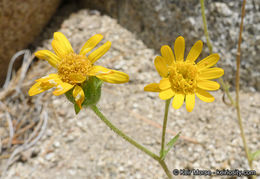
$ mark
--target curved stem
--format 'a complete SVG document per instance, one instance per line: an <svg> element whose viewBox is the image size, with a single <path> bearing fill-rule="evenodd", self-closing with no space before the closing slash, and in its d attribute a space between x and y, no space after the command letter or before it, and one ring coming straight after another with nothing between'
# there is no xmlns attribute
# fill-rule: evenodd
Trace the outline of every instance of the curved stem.
<svg viewBox="0 0 260 179"><path fill-rule="evenodd" d="M241 50L240 48L242 40L243 25L243 21L245 14L245 8L246 0L243 0L242 10L241 17L240 29L239 36L237 54L236 60L237 64L236 79L236 102L237 116L240 129L240 132L243 143L244 148L249 165L251 170L253 170L252 161L250 158L250 152L248 148L244 132L243 125L241 117L240 106L239 100L240 80L240 62Z"/></svg>
<svg viewBox="0 0 260 179"><path fill-rule="evenodd" d="M117 134L128 142L135 146L137 148L145 153L154 159L158 161L160 158L155 154L143 146L136 142L136 141L125 134L111 123L101 112L94 104L92 107L91 105L91 108L100 119L112 130Z"/></svg>
<svg viewBox="0 0 260 179"><path fill-rule="evenodd" d="M98 106L92 105L91 108L100 119L112 130L117 134L128 142L154 159L159 162L159 163L164 170L169 179L173 178L172 177L171 173L168 168L164 161L160 159L160 157L149 150L143 146L141 145L133 139L128 136L125 134L111 123L102 113L97 107Z"/></svg>
<svg viewBox="0 0 260 179"><path fill-rule="evenodd" d="M207 45L209 49L210 54L214 53L213 52L213 47L210 41L210 38L208 33L207 22L205 13L205 9L204 0L200 0L201 8L201 13L203 21L204 32L205 38L206 36ZM219 81L221 85L223 88L223 89L227 95L232 105L235 106L235 103L232 97L229 92L229 88L228 88L227 84L224 83L223 78L219 78Z"/></svg>
<svg viewBox="0 0 260 179"><path fill-rule="evenodd" d="M169 100L166 100L165 105L164 119L163 123L162 136L161 144L160 157L164 156L163 155L165 143L165 136L166 132L167 120L168 116L169 106L171 99L167 99Z"/></svg>
<svg viewBox="0 0 260 179"><path fill-rule="evenodd" d="M242 11L241 18L240 29L238 45L236 61L237 61L236 80L236 101L233 100L228 90L228 88L225 83L224 83L222 78L220 78L220 82L224 89L224 90L226 93L231 102L231 104L235 106L237 111L237 116L240 129L241 137L243 142L244 148L249 165L251 170L253 169L252 162L250 159L249 153L250 153L248 148L247 145L246 138L245 138L243 126L241 117L239 99L239 93L240 73L240 50L241 52L240 47L242 40L243 23L243 19L245 15L245 8L246 0L243 0ZM212 53L212 45L210 42L207 27L207 23L206 19L205 12L204 0L200 0L201 8L201 12L203 20L204 27L204 31L207 41L207 45L209 49L210 53ZM253 178L255 178L254 175Z"/></svg>

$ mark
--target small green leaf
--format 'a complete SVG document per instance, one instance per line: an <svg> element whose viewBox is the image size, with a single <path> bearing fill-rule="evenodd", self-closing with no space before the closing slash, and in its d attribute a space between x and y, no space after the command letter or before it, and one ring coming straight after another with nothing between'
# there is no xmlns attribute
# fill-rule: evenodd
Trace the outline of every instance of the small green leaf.
<svg viewBox="0 0 260 179"><path fill-rule="evenodd" d="M260 150L258 150L250 154L250 159L251 161L255 160L259 155L260 157Z"/></svg>
<svg viewBox="0 0 260 179"><path fill-rule="evenodd" d="M74 108L76 115L80 112L80 108L75 102L74 107Z"/></svg>
<svg viewBox="0 0 260 179"><path fill-rule="evenodd" d="M165 149L161 155L161 158L163 161L170 150L177 141L180 135L180 131L176 136L167 143L168 148L166 150Z"/></svg>

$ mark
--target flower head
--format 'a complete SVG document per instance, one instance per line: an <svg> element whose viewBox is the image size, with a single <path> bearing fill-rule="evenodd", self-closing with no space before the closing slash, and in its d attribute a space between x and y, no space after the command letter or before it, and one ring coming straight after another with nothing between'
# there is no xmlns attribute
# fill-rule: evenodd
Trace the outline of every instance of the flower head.
<svg viewBox="0 0 260 179"><path fill-rule="evenodd" d="M202 40L197 41L191 49L184 62L185 41L183 37L179 36L176 40L174 44L174 49L175 55L170 47L166 45L161 47L161 52L162 56L156 56L154 63L156 68L158 72L162 78L159 83L153 83L146 86L143 90L153 92L159 92L159 97L163 100L165 100L173 98L172 107L178 110L182 105L185 100L187 111L191 112L193 110L195 103L195 94L200 99L205 102L214 102L214 97L206 91L218 90L220 86L217 82L211 80L221 77L224 73L224 70L213 66L218 62L219 58L219 54L212 54L200 61L196 65L195 61L199 56L202 50L203 46Z"/></svg>
<svg viewBox="0 0 260 179"><path fill-rule="evenodd" d="M31 96L38 94L47 90L54 87L56 88L53 92L54 95L60 95L72 90L73 99L80 109L85 99L85 93L82 87L84 82L91 81L90 78L95 77L103 81L111 83L124 83L129 81L129 76L122 72L105 68L101 66L95 66L94 63L95 62L108 51L112 43L108 41L87 56L85 55L89 52L101 41L103 37L101 34L97 34L91 37L84 45L78 55L73 50L70 43L64 35L60 32L54 32L54 39L52 42L52 46L55 54L48 50L41 50L36 52L35 56L41 59L47 60L51 65L57 69L57 74L50 74L39 79L36 82L30 89L28 93Z"/></svg>

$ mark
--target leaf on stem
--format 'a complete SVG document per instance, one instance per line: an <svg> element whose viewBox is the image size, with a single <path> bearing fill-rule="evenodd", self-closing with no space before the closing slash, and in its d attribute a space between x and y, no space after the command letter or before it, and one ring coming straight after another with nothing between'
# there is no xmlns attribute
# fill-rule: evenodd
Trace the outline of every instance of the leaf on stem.
<svg viewBox="0 0 260 179"><path fill-rule="evenodd" d="M258 150L252 153L250 153L250 161L252 161L256 159L256 158L260 156L260 150Z"/></svg>
<svg viewBox="0 0 260 179"><path fill-rule="evenodd" d="M167 143L167 147L169 147L165 150L164 150L161 156L161 158L163 161L170 150L172 147L173 149L173 146L177 141L179 137L181 132L178 133L178 134Z"/></svg>

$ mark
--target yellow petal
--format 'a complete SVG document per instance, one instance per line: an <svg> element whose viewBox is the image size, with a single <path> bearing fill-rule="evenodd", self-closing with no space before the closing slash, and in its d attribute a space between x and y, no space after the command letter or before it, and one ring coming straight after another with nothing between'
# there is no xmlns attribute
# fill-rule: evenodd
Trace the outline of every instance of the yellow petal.
<svg viewBox="0 0 260 179"><path fill-rule="evenodd" d="M165 77L167 77L168 73L168 70L166 62L164 58L160 56L157 56L154 61L154 62L156 69L160 75L160 76Z"/></svg>
<svg viewBox="0 0 260 179"><path fill-rule="evenodd" d="M195 94L187 94L185 98L186 108L188 112L191 112L193 109L195 105Z"/></svg>
<svg viewBox="0 0 260 179"><path fill-rule="evenodd" d="M41 82L48 82L48 80L51 84L53 79L55 81L60 80L58 74L50 74L48 75L47 75L39 79L38 79L34 81Z"/></svg>
<svg viewBox="0 0 260 179"><path fill-rule="evenodd" d="M56 88L53 92L54 95L57 96L61 95L65 93L70 90L70 89L74 87L74 85L71 85L71 84L60 81L59 82L59 83L56 87Z"/></svg>
<svg viewBox="0 0 260 179"><path fill-rule="evenodd" d="M129 81L129 77L126 73L114 70L108 69L104 67L100 66L94 66L91 71L89 75L94 76L95 76L100 79L106 82L111 83L119 84L121 83L125 83Z"/></svg>
<svg viewBox="0 0 260 179"><path fill-rule="evenodd" d="M211 68L203 70L199 76L200 81L201 80L208 79L215 79L220 77L224 74L224 70L220 68L214 67L216 68Z"/></svg>
<svg viewBox="0 0 260 179"><path fill-rule="evenodd" d="M36 95L40 93L50 89L50 88L54 87L59 83L57 82L61 80L59 79L57 74L50 74L48 75L36 80L36 82L30 89L28 93L30 97L31 96Z"/></svg>
<svg viewBox="0 0 260 179"><path fill-rule="evenodd" d="M218 54L212 54L208 56L207 57L197 63L197 68L198 66L199 70L202 70L213 66L218 62L219 58L220 58Z"/></svg>
<svg viewBox="0 0 260 179"><path fill-rule="evenodd" d="M144 87L144 91L155 92L160 92L161 91L159 87L159 84L155 83L150 83L152 84L149 84Z"/></svg>
<svg viewBox="0 0 260 179"><path fill-rule="evenodd" d="M108 74L111 73L111 69L106 68L102 66L94 65L93 64L91 71L90 69L89 75L92 76L104 74Z"/></svg>
<svg viewBox="0 0 260 179"><path fill-rule="evenodd" d="M196 91L196 96L201 100L205 102L209 102L207 103L212 102L214 101L214 98L211 94L204 90L197 88Z"/></svg>
<svg viewBox="0 0 260 179"><path fill-rule="evenodd" d="M89 55L88 58L92 63L93 64L95 62L101 57L109 50L111 46L111 42L109 41L107 42L101 46L96 50Z"/></svg>
<svg viewBox="0 0 260 179"><path fill-rule="evenodd" d="M74 83L81 83L85 81L87 77L81 74L74 73L70 73L69 75L68 73L68 79L69 79Z"/></svg>
<svg viewBox="0 0 260 179"><path fill-rule="evenodd" d="M176 60L177 61L183 61L184 59L185 43L185 41L183 37L181 36L179 36L175 41L174 45L174 49Z"/></svg>
<svg viewBox="0 0 260 179"><path fill-rule="evenodd" d="M57 55L61 58L62 58L68 54L71 53L73 53L73 50L70 43L66 37L60 32L55 32L54 35L54 40L52 41L52 45L53 49Z"/></svg>
<svg viewBox="0 0 260 179"><path fill-rule="evenodd" d="M101 34L97 34L93 36L85 43L80 52L81 55L85 55L89 52L94 48L95 48L96 45L102 40L103 36Z"/></svg>
<svg viewBox="0 0 260 179"><path fill-rule="evenodd" d="M186 59L187 62L194 62L199 56L202 50L203 46L203 42L200 40L196 42L191 49Z"/></svg>
<svg viewBox="0 0 260 179"><path fill-rule="evenodd" d="M171 88L168 89L160 92L159 95L160 99L165 100L172 98L174 95L175 94Z"/></svg>
<svg viewBox="0 0 260 179"><path fill-rule="evenodd" d="M179 109L182 105L184 101L185 95L181 94L176 94L173 99L172 106L174 109Z"/></svg>
<svg viewBox="0 0 260 179"><path fill-rule="evenodd" d="M36 82L29 90L28 94L30 95L28 96L33 96L43 92L55 86L50 86L42 85L42 83L40 82Z"/></svg>
<svg viewBox="0 0 260 179"><path fill-rule="evenodd" d="M159 87L162 91L163 90L167 89L171 87L171 84L168 78L164 78L160 81L159 86Z"/></svg>
<svg viewBox="0 0 260 179"><path fill-rule="evenodd" d="M51 51L47 50L41 50L34 53L34 55L40 59L43 59L48 61L50 65L51 65L56 68L57 68L57 66L59 63L61 59L53 53Z"/></svg>
<svg viewBox="0 0 260 179"><path fill-rule="evenodd" d="M207 90L217 90L221 87L220 86L217 82L208 80L200 80L197 82L197 86L202 89Z"/></svg>
<svg viewBox="0 0 260 179"><path fill-rule="evenodd" d="M81 106L85 98L85 97L83 89L79 86L77 84L73 90L73 96L77 105L81 108L80 109L83 107Z"/></svg>
<svg viewBox="0 0 260 179"><path fill-rule="evenodd" d="M61 46L60 45L58 41L54 40L53 40L51 44L53 49L59 58L61 58L61 59L65 57L67 54L66 50Z"/></svg>
<svg viewBox="0 0 260 179"><path fill-rule="evenodd" d="M49 75L48 75L37 80L37 82L40 82L42 87L47 88L56 87L56 88L53 92L53 94L57 96L63 94L72 88L75 85L72 85L68 83L62 82L63 81L59 78L58 74L51 74Z"/></svg>
<svg viewBox="0 0 260 179"><path fill-rule="evenodd" d="M167 65L171 65L175 60L172 49L167 45L165 45L161 47L161 52L163 58L164 56Z"/></svg>

